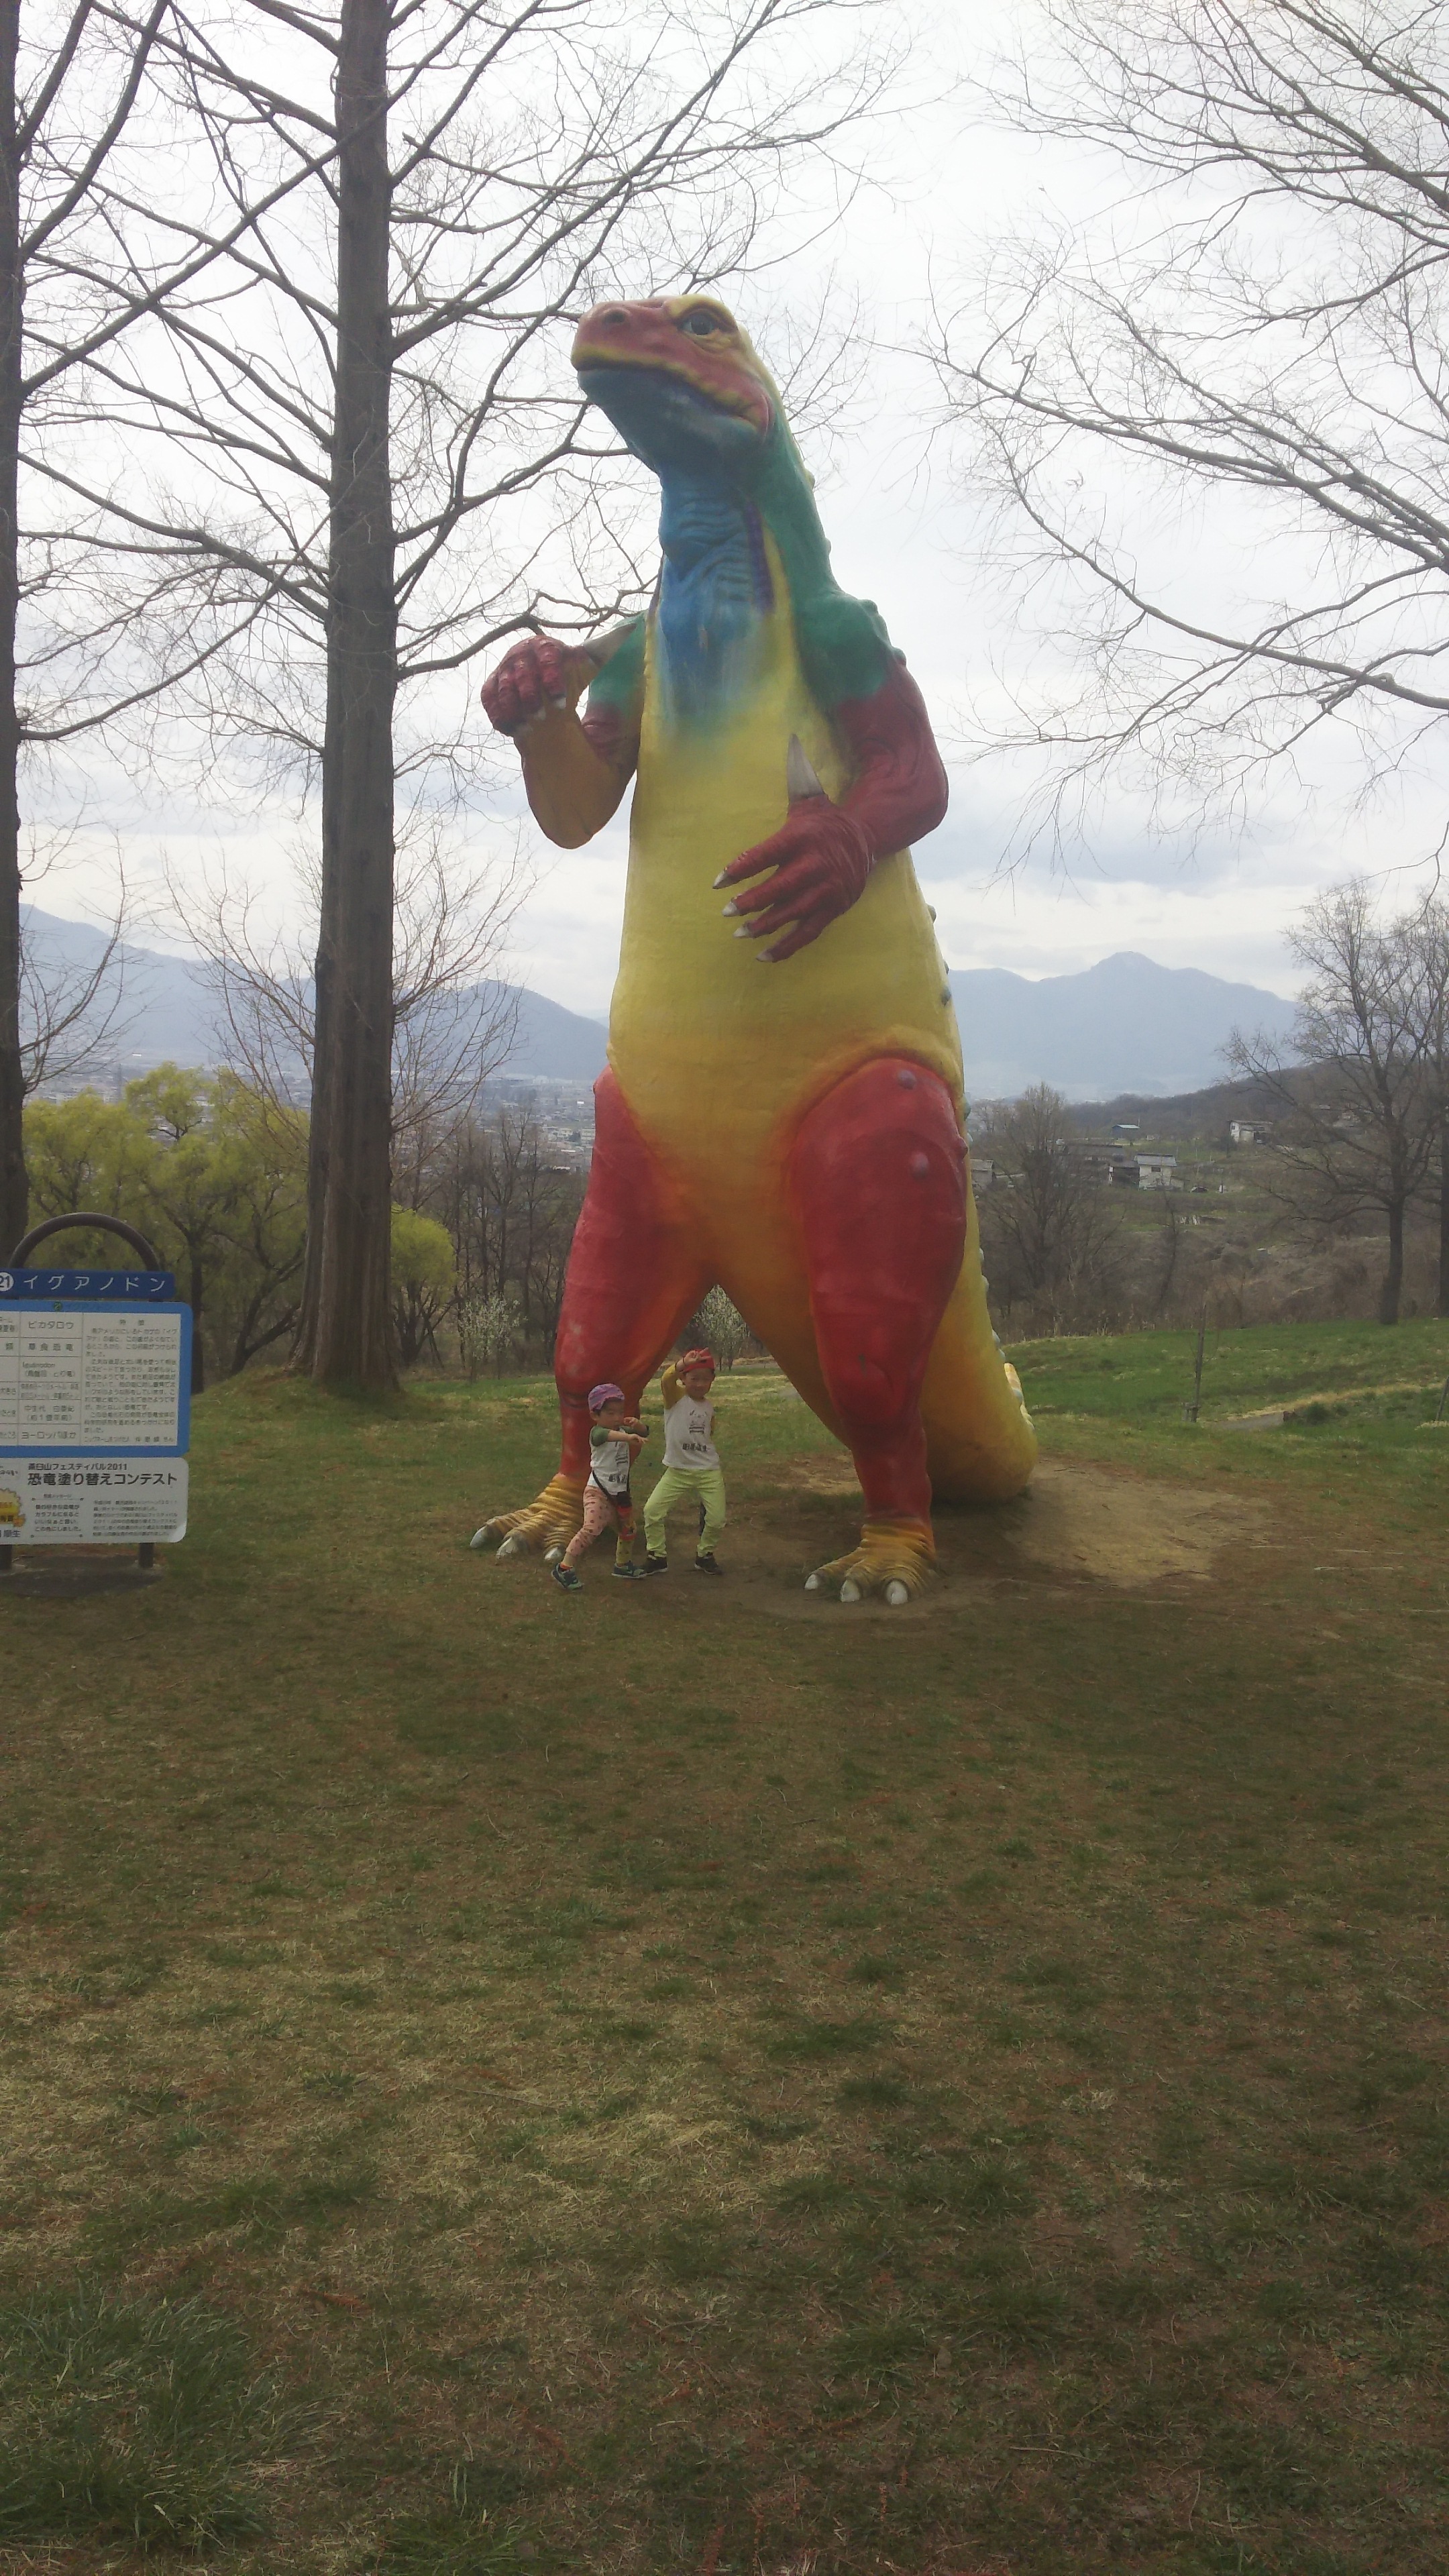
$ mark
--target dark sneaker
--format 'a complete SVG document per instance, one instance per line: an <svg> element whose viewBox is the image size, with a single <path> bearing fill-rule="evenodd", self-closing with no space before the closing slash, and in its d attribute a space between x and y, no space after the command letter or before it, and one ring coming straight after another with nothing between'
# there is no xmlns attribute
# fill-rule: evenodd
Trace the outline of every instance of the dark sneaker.
<svg viewBox="0 0 1449 2576"><path fill-rule="evenodd" d="M694 1570L699 1573L711 1576L720 1576L723 1572L712 1552L697 1555L694 1561Z"/></svg>
<svg viewBox="0 0 1449 2576"><path fill-rule="evenodd" d="M668 1574L668 1560L666 1555L656 1555L651 1553L646 1556L645 1573L651 1576Z"/></svg>
<svg viewBox="0 0 1449 2576"><path fill-rule="evenodd" d="M551 1568L551 1580L562 1589L571 1592L583 1589L582 1579L571 1569L560 1561Z"/></svg>
<svg viewBox="0 0 1449 2576"><path fill-rule="evenodd" d="M616 1564L612 1570L614 1579L632 1581L630 1582L647 1580L645 1569L636 1566L631 1562L624 1564Z"/></svg>

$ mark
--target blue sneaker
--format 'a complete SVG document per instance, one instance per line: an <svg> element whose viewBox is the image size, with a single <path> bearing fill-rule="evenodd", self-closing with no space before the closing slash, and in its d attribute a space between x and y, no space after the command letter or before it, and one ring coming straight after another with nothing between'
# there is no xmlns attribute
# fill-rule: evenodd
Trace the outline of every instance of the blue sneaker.
<svg viewBox="0 0 1449 2576"><path fill-rule="evenodd" d="M584 1589L582 1580L575 1572L560 1561L550 1568L552 1582L569 1593Z"/></svg>
<svg viewBox="0 0 1449 2576"><path fill-rule="evenodd" d="M636 1582L648 1580L645 1569L637 1566L631 1562L622 1565L616 1564L613 1569L614 1579Z"/></svg>

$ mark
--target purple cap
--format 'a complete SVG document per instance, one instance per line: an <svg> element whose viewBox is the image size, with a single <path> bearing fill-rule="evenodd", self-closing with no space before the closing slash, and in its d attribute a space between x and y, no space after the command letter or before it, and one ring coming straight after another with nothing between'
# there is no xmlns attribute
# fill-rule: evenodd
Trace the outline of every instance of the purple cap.
<svg viewBox="0 0 1449 2576"><path fill-rule="evenodd" d="M592 1387L587 1398L587 1404L591 1414L596 1414L610 1401L626 1402L623 1388L613 1382L605 1382Z"/></svg>

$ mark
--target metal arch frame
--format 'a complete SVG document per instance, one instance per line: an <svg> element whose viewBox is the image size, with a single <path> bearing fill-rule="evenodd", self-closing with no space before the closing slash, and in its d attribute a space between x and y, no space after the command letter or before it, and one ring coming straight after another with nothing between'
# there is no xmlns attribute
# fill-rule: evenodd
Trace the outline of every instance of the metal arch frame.
<svg viewBox="0 0 1449 2576"><path fill-rule="evenodd" d="M146 1268L154 1272L162 1267L155 1248L141 1232L125 1221L99 1213L80 1211L71 1214L49 1218L27 1232L10 1256L9 1267L20 1268L40 1244L54 1235L73 1230L104 1231L118 1236L140 1254Z"/></svg>

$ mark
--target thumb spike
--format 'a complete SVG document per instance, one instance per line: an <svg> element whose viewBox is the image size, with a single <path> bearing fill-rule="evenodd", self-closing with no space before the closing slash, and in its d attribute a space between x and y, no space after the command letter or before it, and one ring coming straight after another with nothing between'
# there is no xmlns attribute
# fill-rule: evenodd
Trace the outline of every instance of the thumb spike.
<svg viewBox="0 0 1449 2576"><path fill-rule="evenodd" d="M806 798L823 797L826 791L797 736L792 734L787 753L786 776L787 795L791 805Z"/></svg>

